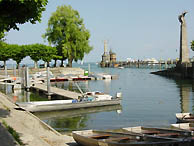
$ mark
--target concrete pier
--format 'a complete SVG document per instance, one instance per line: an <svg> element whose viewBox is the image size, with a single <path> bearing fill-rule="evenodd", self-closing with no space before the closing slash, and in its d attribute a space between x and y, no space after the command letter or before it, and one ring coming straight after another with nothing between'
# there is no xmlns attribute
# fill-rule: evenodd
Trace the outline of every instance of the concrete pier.
<svg viewBox="0 0 194 146"><path fill-rule="evenodd" d="M26 111L16 109L20 109L14 104L7 99L10 98L0 92L0 108L1 112L0 116L0 120L1 124L4 121L18 133L19 133L20 137L20 138L25 145L28 146L69 146L76 145L72 137L60 134L48 125L32 114ZM1 140L1 144L6 143L8 143L8 138L6 138L4 142L2 138ZM5 135L6 137L6 132Z"/></svg>

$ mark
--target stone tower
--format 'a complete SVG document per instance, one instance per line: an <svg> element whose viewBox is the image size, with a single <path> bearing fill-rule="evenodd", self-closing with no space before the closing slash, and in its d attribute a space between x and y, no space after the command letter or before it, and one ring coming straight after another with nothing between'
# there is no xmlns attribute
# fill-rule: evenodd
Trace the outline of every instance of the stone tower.
<svg viewBox="0 0 194 146"><path fill-rule="evenodd" d="M184 18L187 12L183 12L178 18L180 23L181 23L180 30L180 54L179 63L181 64L188 63L189 61L189 51L188 46L187 35L187 31L186 22Z"/></svg>

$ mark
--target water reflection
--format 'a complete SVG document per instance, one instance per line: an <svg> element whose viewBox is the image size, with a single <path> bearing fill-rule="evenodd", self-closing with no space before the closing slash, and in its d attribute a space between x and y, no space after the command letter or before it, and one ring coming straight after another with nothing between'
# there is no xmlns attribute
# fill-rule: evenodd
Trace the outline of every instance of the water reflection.
<svg viewBox="0 0 194 146"><path fill-rule="evenodd" d="M76 84L78 84L78 85L81 89L83 92L88 92L90 90L89 87L89 82L87 81L72 81L66 82L66 81L64 82L57 82L51 83L52 86L63 89L76 92L80 93L79 89L77 88Z"/></svg>
<svg viewBox="0 0 194 146"><path fill-rule="evenodd" d="M122 106L120 105L116 105L112 106L97 107L91 108L85 108L74 110L57 111L49 112L40 112L34 113L35 115L58 131L63 133L68 131L84 129L88 127L88 125L87 123L91 120L90 115L92 113L105 112L112 111L116 111L116 113L118 109L119 113L120 113L122 109Z"/></svg>
<svg viewBox="0 0 194 146"><path fill-rule="evenodd" d="M193 108L190 108L194 106L193 101L194 103L194 96L192 95L193 93L194 82L191 80L176 80L176 85L177 83L180 93L180 108L182 113L184 113L193 112L194 110Z"/></svg>

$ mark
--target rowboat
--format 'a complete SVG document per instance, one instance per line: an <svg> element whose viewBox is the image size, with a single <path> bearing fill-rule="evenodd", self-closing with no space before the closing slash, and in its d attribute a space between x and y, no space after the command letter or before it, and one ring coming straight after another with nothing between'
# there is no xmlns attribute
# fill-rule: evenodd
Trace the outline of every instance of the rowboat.
<svg viewBox="0 0 194 146"><path fill-rule="evenodd" d="M188 113L176 113L177 122L194 122L194 114Z"/></svg>
<svg viewBox="0 0 194 146"><path fill-rule="evenodd" d="M193 136L194 134L193 132L194 132L194 123L180 123L178 124L171 124L171 126L177 128L190 131L193 131L192 134Z"/></svg>
<svg viewBox="0 0 194 146"><path fill-rule="evenodd" d="M85 130L81 131L73 131L72 134L75 141L79 144L85 146L188 146L194 143L189 139L174 139L161 137L153 136L144 136L140 134L130 133L122 133L108 132L102 131L88 130Z"/></svg>
<svg viewBox="0 0 194 146"><path fill-rule="evenodd" d="M140 133L138 134L149 135L162 137L175 138L184 138L191 137L192 133L191 135L191 132L187 131L167 128L157 128L147 127L140 126L136 127L131 127L123 128L123 130L125 130L127 132Z"/></svg>

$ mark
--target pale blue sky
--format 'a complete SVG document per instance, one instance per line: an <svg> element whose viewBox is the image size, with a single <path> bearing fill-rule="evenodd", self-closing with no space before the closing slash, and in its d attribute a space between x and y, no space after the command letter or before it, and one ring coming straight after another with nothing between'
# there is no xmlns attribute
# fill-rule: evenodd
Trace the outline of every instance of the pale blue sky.
<svg viewBox="0 0 194 146"><path fill-rule="evenodd" d="M92 52L84 58L84 61L89 62L93 62L100 61L103 50L103 40L108 40L108 48L111 48L117 55L118 60L126 60L128 57L136 59L155 58L159 59L162 58L166 59L171 58L175 59L175 58L179 57L179 44L180 24L178 20L178 15L182 13L185 10L189 12L186 16L188 39L188 45L190 45L189 41L194 40L194 0L50 0L42 17L42 22L33 25L28 23L20 26L20 31L11 30L6 37L8 43L26 44L39 43L45 43L41 36L46 31L48 20L52 13L52 12L56 11L57 6L66 5L71 5L74 9L78 10L85 23L86 27L90 31L91 35L90 43L94 48ZM190 57L194 56L194 54L190 49Z"/></svg>

